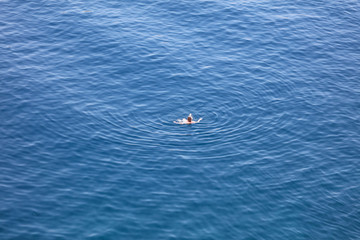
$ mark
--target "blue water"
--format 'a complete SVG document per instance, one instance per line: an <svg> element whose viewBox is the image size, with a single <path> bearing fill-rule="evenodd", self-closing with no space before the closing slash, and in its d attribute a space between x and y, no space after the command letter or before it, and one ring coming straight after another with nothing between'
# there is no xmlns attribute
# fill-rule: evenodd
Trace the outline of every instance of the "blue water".
<svg viewBox="0 0 360 240"><path fill-rule="evenodd" d="M185 0L173 1L155 0L125 1L108 0L36 1L0 0L0 239L38 240L59 239L281 239L360 239L360 2L352 0L335 1L261 0L255 1ZM174 120L187 117L190 112L195 119L204 118L200 123L192 125L175 125Z"/></svg>

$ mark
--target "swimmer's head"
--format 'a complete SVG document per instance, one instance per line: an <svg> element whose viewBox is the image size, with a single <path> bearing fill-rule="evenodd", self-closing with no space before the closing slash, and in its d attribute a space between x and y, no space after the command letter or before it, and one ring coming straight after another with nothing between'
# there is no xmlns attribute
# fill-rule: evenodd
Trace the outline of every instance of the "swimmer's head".
<svg viewBox="0 0 360 240"><path fill-rule="evenodd" d="M189 121L187 122L192 122L192 114L190 113L187 119Z"/></svg>

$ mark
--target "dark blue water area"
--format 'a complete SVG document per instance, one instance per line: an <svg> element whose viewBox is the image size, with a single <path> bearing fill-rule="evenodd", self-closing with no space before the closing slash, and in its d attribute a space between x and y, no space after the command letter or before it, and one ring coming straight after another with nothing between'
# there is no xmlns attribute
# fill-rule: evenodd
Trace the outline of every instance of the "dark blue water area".
<svg viewBox="0 0 360 240"><path fill-rule="evenodd" d="M0 0L0 239L277 239L360 239L360 5L359 1L278 1L221 1L217 0L141 1L79 1L36 1ZM173 121L187 117L189 113L202 122L191 125L177 125Z"/></svg>

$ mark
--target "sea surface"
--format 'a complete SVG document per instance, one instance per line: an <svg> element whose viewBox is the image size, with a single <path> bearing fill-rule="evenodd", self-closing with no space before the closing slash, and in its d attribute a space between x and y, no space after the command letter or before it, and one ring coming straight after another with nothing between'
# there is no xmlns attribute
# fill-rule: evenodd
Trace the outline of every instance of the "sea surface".
<svg viewBox="0 0 360 240"><path fill-rule="evenodd" d="M360 240L360 2L355 0L302 1L298 0L143 0L56 0L0 0L0 240L111 240L212 239L216 240L273 239ZM173 124L175 120L187 117L191 113L196 119L203 118L200 123L189 125Z"/></svg>

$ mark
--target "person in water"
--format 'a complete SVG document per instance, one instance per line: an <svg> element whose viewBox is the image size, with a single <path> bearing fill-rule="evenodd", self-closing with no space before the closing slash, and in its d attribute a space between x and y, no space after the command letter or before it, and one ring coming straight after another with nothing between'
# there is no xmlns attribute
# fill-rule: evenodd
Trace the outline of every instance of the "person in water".
<svg viewBox="0 0 360 240"><path fill-rule="evenodd" d="M174 123L179 124L194 124L199 122L203 119L201 118L196 121L193 121L193 118L191 112L186 120L185 118L181 120L181 119L176 120L178 121L174 121Z"/></svg>

